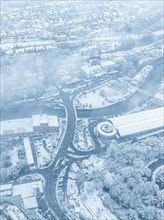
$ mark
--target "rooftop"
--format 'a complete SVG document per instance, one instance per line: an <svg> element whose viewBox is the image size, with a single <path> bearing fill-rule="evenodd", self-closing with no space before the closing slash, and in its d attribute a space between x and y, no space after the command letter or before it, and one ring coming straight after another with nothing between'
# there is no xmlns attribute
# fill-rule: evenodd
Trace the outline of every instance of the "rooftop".
<svg viewBox="0 0 164 220"><path fill-rule="evenodd" d="M102 67L107 67L114 66L116 64L112 61L108 60L106 61L102 61L101 64Z"/></svg>
<svg viewBox="0 0 164 220"><path fill-rule="evenodd" d="M0 185L0 191L9 190L13 189L12 188L12 184L3 184L5 185Z"/></svg>
<svg viewBox="0 0 164 220"><path fill-rule="evenodd" d="M115 135L117 131L116 130L110 122L102 122L97 125L97 130L100 135L108 137L111 137Z"/></svg>
<svg viewBox="0 0 164 220"><path fill-rule="evenodd" d="M32 152L31 145L29 139L29 137L24 137L23 139L26 155L27 161L29 165L34 165L33 155Z"/></svg>
<svg viewBox="0 0 164 220"><path fill-rule="evenodd" d="M118 131L121 137L122 137L134 134L139 133L146 131L160 128L164 127L164 121L163 123L164 113L164 107L160 107L160 108L153 109L136 113L130 114L109 119L113 124L114 126Z"/></svg>
<svg viewBox="0 0 164 220"><path fill-rule="evenodd" d="M0 123L0 128L1 126L0 133L1 135L8 134L26 133L34 132L33 131L33 127L31 121L31 119L29 118L24 118L22 119L18 119L2 121Z"/></svg>
<svg viewBox="0 0 164 220"><path fill-rule="evenodd" d="M57 116L48 116L48 125L51 127L59 127L59 124Z"/></svg>
<svg viewBox="0 0 164 220"><path fill-rule="evenodd" d="M53 115L54 116L48 116L45 114L41 115L43 116L37 115L33 115L32 118L26 118L16 119L10 120L0 121L0 127L1 127L0 131L0 135L13 134L26 133L30 133L34 132L33 126L34 127L36 127L46 123L47 124L51 127L59 127L58 119L57 116Z"/></svg>
<svg viewBox="0 0 164 220"><path fill-rule="evenodd" d="M43 193L43 189L42 182L40 181L36 181L34 182L24 183L16 185L13 185L13 196L20 195L21 195L22 200L24 198L32 197L33 196L34 188L35 186L36 188L36 184L38 186L41 193Z"/></svg>
<svg viewBox="0 0 164 220"><path fill-rule="evenodd" d="M25 209L33 209L38 207L38 204L35 196L30 196L32 197L24 198L23 201Z"/></svg>

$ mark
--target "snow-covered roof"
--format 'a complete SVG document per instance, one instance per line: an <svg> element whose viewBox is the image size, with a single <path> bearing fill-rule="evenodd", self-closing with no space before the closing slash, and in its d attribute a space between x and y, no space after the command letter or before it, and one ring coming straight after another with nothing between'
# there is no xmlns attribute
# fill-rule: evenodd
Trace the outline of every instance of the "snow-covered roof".
<svg viewBox="0 0 164 220"><path fill-rule="evenodd" d="M43 124L48 124L48 118L46 114L42 114L44 115L40 116L40 123Z"/></svg>
<svg viewBox="0 0 164 220"><path fill-rule="evenodd" d="M115 57L114 60L116 63L123 62L125 61L125 58L122 56L117 56L119 57Z"/></svg>
<svg viewBox="0 0 164 220"><path fill-rule="evenodd" d="M7 212L10 217L9 219L16 220L14 219L18 219L18 213L14 211L16 210L13 209L7 209ZM9 207L9 206L8 205L8 207ZM19 219L20 219L20 218L19 217Z"/></svg>
<svg viewBox="0 0 164 220"><path fill-rule="evenodd" d="M84 161L83 159L83 164L87 167L91 165L92 163L90 160L86 159Z"/></svg>
<svg viewBox="0 0 164 220"><path fill-rule="evenodd" d="M142 79L142 75L138 73L133 79L133 80L138 81L140 81Z"/></svg>
<svg viewBox="0 0 164 220"><path fill-rule="evenodd" d="M0 185L0 191L11 190L12 188L12 184L2 184L4 185Z"/></svg>
<svg viewBox="0 0 164 220"><path fill-rule="evenodd" d="M94 73L91 67L87 65L82 65L84 66L81 66L82 71L84 71L87 75L94 74Z"/></svg>
<svg viewBox="0 0 164 220"><path fill-rule="evenodd" d="M38 206L38 204L35 196L30 196L32 197L24 198L23 201L25 209L31 209L39 207Z"/></svg>
<svg viewBox="0 0 164 220"><path fill-rule="evenodd" d="M59 125L57 116L48 116L45 114L41 115L33 115L32 118L33 126L40 126L42 124L47 124L51 127L58 127Z"/></svg>
<svg viewBox="0 0 164 220"><path fill-rule="evenodd" d="M29 139L29 137L24 137L23 139L26 155L27 161L29 165L33 165L34 163L32 151L31 146Z"/></svg>
<svg viewBox="0 0 164 220"><path fill-rule="evenodd" d="M40 124L47 124L51 127L59 127L58 119L57 116L48 116L45 114L41 115L33 115L32 118L28 118L16 119L10 120L0 121L0 135L11 134L26 133L30 133L34 132L34 131L33 127L37 127L42 125Z"/></svg>
<svg viewBox="0 0 164 220"><path fill-rule="evenodd" d="M138 133L159 128L164 127L164 120L163 122L164 114L164 107L162 107L158 108L149 110L122 116L117 117L108 119L113 123L113 124L115 128L119 131L120 136L122 137Z"/></svg>
<svg viewBox="0 0 164 220"><path fill-rule="evenodd" d="M6 134L11 134L24 133L28 133L33 132L33 127L31 121L31 119L29 118L24 118L22 119L18 119L2 121L0 123L0 128L1 126L0 133L1 135Z"/></svg>
<svg viewBox="0 0 164 220"><path fill-rule="evenodd" d="M33 115L32 118L32 123L34 127L40 126L40 115Z"/></svg>
<svg viewBox="0 0 164 220"><path fill-rule="evenodd" d="M22 183L24 184L13 185L13 196L20 195L21 195L22 200L24 198L26 198L34 196L33 192L34 192L33 188L37 186L36 185L38 186L41 193L43 193L43 189L42 182L40 181L34 181L36 182Z"/></svg>
<svg viewBox="0 0 164 220"><path fill-rule="evenodd" d="M113 61L109 60L105 61L102 61L101 64L102 67L110 67L115 65L115 63Z"/></svg>
<svg viewBox="0 0 164 220"><path fill-rule="evenodd" d="M59 124L57 116L48 116L48 123L49 127L59 127Z"/></svg>

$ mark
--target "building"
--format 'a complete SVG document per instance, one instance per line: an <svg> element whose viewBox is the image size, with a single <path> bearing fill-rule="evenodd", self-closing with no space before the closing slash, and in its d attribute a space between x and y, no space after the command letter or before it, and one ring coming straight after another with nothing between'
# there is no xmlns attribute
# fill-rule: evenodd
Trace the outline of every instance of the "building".
<svg viewBox="0 0 164 220"><path fill-rule="evenodd" d="M34 161L32 151L30 142L29 137L24 137L23 140L25 150L26 154L27 162L30 167L33 167L34 165Z"/></svg>
<svg viewBox="0 0 164 220"><path fill-rule="evenodd" d="M97 132L98 135L105 138L112 138L116 136L118 138L137 136L147 132L156 131L161 129L164 128L164 107L160 107L160 108L153 109L140 112L121 116L112 118L109 118L107 122L102 122L98 124L96 128Z"/></svg>
<svg viewBox="0 0 164 220"><path fill-rule="evenodd" d="M0 128L0 135L16 135L21 134L28 135L33 133L33 132L37 133L50 132L54 132L59 130L59 125L57 116L49 116L45 114L41 115L33 115L32 118L27 118L17 119L2 121L0 123L1 130Z"/></svg>
<svg viewBox="0 0 164 220"><path fill-rule="evenodd" d="M82 66L81 67L82 72L86 78L90 78L102 75L102 69L100 65L94 65L92 66L87 64Z"/></svg>
<svg viewBox="0 0 164 220"><path fill-rule="evenodd" d="M120 137L124 137L129 136L140 134L149 131L151 131L160 129L164 127L164 108L162 107L154 109L153 109L136 113L130 114L109 119L117 130Z"/></svg>
<svg viewBox="0 0 164 220"><path fill-rule="evenodd" d="M0 185L0 196L8 196L12 195L12 188L13 190L12 184L3 184L5 185Z"/></svg>
<svg viewBox="0 0 164 220"><path fill-rule="evenodd" d="M38 204L35 196L31 196L23 199L24 208L27 209L33 209L38 208Z"/></svg>
<svg viewBox="0 0 164 220"><path fill-rule="evenodd" d="M123 63L127 60L123 57L121 55L120 57L116 57L114 58L114 62L117 64Z"/></svg>
<svg viewBox="0 0 164 220"><path fill-rule="evenodd" d="M37 199L36 190L41 194L43 193L43 186L41 181L35 181L37 182L32 182L24 183L16 185L13 185L13 196L15 196L20 195L24 205L25 209L34 209L38 207Z"/></svg>
<svg viewBox="0 0 164 220"><path fill-rule="evenodd" d="M92 66L90 66L86 64L86 65L81 66L82 73L84 73L85 77L90 78L90 77L94 77L94 72L91 67Z"/></svg>
<svg viewBox="0 0 164 220"><path fill-rule="evenodd" d="M114 69L116 65L114 64L116 63L110 60L104 60L106 61L102 61L101 64L103 70L106 71L110 71Z"/></svg>
<svg viewBox="0 0 164 220"><path fill-rule="evenodd" d="M115 136L117 132L117 131L112 124L112 123L105 121L107 122L102 122L97 125L96 130L99 137L100 135L100 137L109 139L115 137Z"/></svg>
<svg viewBox="0 0 164 220"><path fill-rule="evenodd" d="M33 115L32 118L32 122L34 130L34 132L36 132L47 131L49 126L48 123L48 119L47 115L43 114L45 115Z"/></svg>
<svg viewBox="0 0 164 220"><path fill-rule="evenodd" d="M2 121L0 123L0 128L1 126L0 133L2 135L6 135L11 134L9 135L13 134L12 135L24 133L25 134L32 133L33 131L33 127L31 121L31 119L29 118L21 118L23 119L18 119Z"/></svg>
<svg viewBox="0 0 164 220"><path fill-rule="evenodd" d="M152 99L153 102L158 105L164 106L164 94L158 93L156 93L154 97Z"/></svg>
<svg viewBox="0 0 164 220"><path fill-rule="evenodd" d="M34 131L35 132L39 132L54 131L58 131L59 129L59 125L58 121L57 116L48 116L45 114L41 115L33 115L32 118L32 123Z"/></svg>
<svg viewBox="0 0 164 220"><path fill-rule="evenodd" d="M134 78L133 76L132 83L132 84L137 85L142 81L143 77L139 72Z"/></svg>

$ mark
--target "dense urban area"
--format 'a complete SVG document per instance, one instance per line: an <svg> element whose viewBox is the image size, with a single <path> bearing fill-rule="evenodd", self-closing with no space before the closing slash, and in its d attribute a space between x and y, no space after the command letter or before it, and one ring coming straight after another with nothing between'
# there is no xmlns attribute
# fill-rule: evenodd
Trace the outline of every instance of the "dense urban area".
<svg viewBox="0 0 164 220"><path fill-rule="evenodd" d="M0 220L160 220L164 219L164 65L164 1L129 1L123 0L95 1L91 0L87 1L11 0L1 0L1 24L0 41L1 69L0 136L1 140L0 151Z"/></svg>

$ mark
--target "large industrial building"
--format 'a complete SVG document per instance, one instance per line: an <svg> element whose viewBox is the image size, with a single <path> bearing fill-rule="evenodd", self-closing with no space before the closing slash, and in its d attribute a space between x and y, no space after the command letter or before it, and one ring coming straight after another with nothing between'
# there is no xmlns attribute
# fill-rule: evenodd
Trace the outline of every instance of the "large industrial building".
<svg viewBox="0 0 164 220"><path fill-rule="evenodd" d="M38 198L42 195L44 191L43 190L43 186L42 181L33 181L35 182L30 182L18 184L17 185L9 184L0 185L0 196L20 196L22 200L23 203L22 204L26 210L30 209L34 209L38 208L38 203L37 198ZM16 219L15 217L14 219Z"/></svg>
<svg viewBox="0 0 164 220"><path fill-rule="evenodd" d="M116 132L115 136L119 138L120 138L137 135L142 134L149 131L154 131L159 129L164 128L164 108L162 107L154 109L153 109L136 113L125 115L108 119L108 122L104 122L104 125L107 124L116 129L117 132ZM97 125L97 131L100 136L108 138L109 136L109 132L104 132L104 130L102 124L103 123L101 123ZM112 134L111 131L110 134Z"/></svg>
<svg viewBox="0 0 164 220"><path fill-rule="evenodd" d="M41 115L33 115L32 118L27 118L10 120L2 121L0 123L0 127L1 127L0 131L0 135L4 135L13 134L13 135L20 134L29 134L35 132L37 133L58 131L59 129L59 124L57 116L49 116L45 114Z"/></svg>

